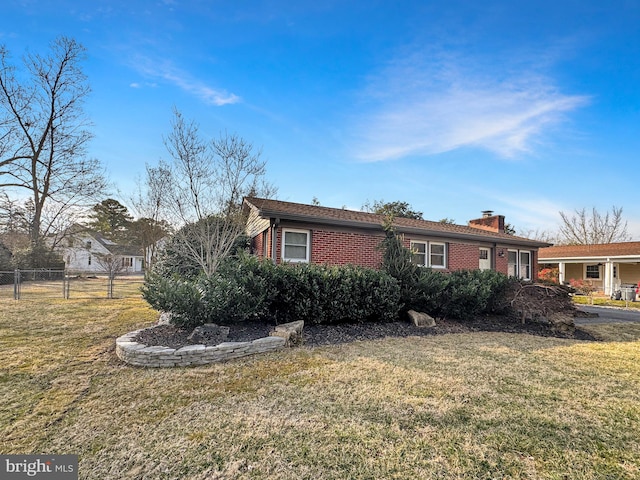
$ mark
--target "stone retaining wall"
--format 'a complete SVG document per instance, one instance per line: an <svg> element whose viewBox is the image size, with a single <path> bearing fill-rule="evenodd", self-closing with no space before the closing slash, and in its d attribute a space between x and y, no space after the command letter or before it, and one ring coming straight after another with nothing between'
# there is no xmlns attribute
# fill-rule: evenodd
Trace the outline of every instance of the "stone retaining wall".
<svg viewBox="0 0 640 480"><path fill-rule="evenodd" d="M214 346L196 345L191 345L176 349L163 346L148 346L138 343L133 339L143 330L136 330L116 339L116 355L123 361L132 365L146 367L174 367L179 366L202 365L234 359L254 354L275 351L285 347L287 339L277 336L273 336L262 338L249 342L226 342Z"/></svg>

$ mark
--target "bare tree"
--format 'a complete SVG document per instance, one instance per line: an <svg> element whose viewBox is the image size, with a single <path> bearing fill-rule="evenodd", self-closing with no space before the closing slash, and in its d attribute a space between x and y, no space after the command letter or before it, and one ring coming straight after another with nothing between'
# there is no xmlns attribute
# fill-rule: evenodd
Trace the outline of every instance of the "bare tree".
<svg viewBox="0 0 640 480"><path fill-rule="evenodd" d="M622 217L623 207L618 208L613 206L612 211L602 214L594 207L589 214L584 207L580 210L575 210L574 214L568 214L564 212L559 212L562 219L562 223L559 229L560 243L569 244L589 245L596 244L602 244L626 241L631 240L627 232L627 223Z"/></svg>
<svg viewBox="0 0 640 480"><path fill-rule="evenodd" d="M156 168L146 164L145 179L137 181L137 190L130 200L138 219L133 223L134 235L145 253L146 269L152 269L157 259L159 249L159 242L173 231L166 217L166 210L168 209L166 187L171 183L171 168L162 161Z"/></svg>
<svg viewBox="0 0 640 480"><path fill-rule="evenodd" d="M540 228L535 229L521 230L517 230L517 235L521 237L528 238L533 240L537 240L541 242L552 243L552 244L559 243L558 234L555 232L548 230L544 230Z"/></svg>
<svg viewBox="0 0 640 480"><path fill-rule="evenodd" d="M212 275L217 269L221 261L230 254L237 238L244 232L244 219L241 208L242 198L247 195L273 195L273 187L263 181L266 164L260 158L261 152L254 149L253 145L235 134L225 133L207 143L201 136L196 122L186 120L179 111L175 110L171 132L165 139L165 144L172 160L171 164L166 164L151 172L155 177L151 182L160 183L159 176L163 179L164 207L175 225L182 225L173 237L173 248L194 261L206 275Z"/></svg>
<svg viewBox="0 0 640 480"><path fill-rule="evenodd" d="M42 240L65 213L76 206L85 204L103 193L107 186L101 165L97 160L85 158L87 144L93 136L87 129L89 123L84 115L82 105L90 90L80 64L84 57L84 48L73 39L61 37L53 41L49 55L27 54L24 58L24 71L19 73L9 61L9 54L5 47L0 47L0 186L11 190L28 192L33 204L30 232L32 245L42 245ZM48 221L43 223L46 210Z"/></svg>
<svg viewBox="0 0 640 480"><path fill-rule="evenodd" d="M116 275L125 269L122 255L112 254L94 254L97 263L108 276L108 285L107 298L113 298L113 288Z"/></svg>

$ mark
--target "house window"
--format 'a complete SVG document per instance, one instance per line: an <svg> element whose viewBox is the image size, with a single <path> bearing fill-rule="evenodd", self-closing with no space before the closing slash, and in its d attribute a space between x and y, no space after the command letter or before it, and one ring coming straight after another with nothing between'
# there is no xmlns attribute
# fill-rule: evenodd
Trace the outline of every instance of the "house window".
<svg viewBox="0 0 640 480"><path fill-rule="evenodd" d="M86 241L86 245L85 243L86 249L91 249L92 247L92 242L90 241Z"/></svg>
<svg viewBox="0 0 640 480"><path fill-rule="evenodd" d="M282 259L289 262L300 263L309 262L309 258L310 243L309 245L310 236L309 231L299 230L283 230L283 240Z"/></svg>
<svg viewBox="0 0 640 480"><path fill-rule="evenodd" d="M585 278L588 279L592 279L599 280L600 278L600 266L596 264L592 265L586 265L585 268ZM615 273L614 276L615 278Z"/></svg>
<svg viewBox="0 0 640 480"><path fill-rule="evenodd" d="M441 243L430 243L430 266L434 268L446 268L445 250L445 244Z"/></svg>
<svg viewBox="0 0 640 480"><path fill-rule="evenodd" d="M411 242L412 262L420 266L432 267L433 268L446 268L446 244L442 243L426 242Z"/></svg>
<svg viewBox="0 0 640 480"><path fill-rule="evenodd" d="M508 250L508 276L514 277L518 277L518 251L512 250Z"/></svg>
<svg viewBox="0 0 640 480"><path fill-rule="evenodd" d="M531 261L532 255L530 251L508 250L508 268L507 272L509 276L520 278L524 280L531 280Z"/></svg>
<svg viewBox="0 0 640 480"><path fill-rule="evenodd" d="M92 256L90 255L88 255L88 265L91 266L92 262Z"/></svg>
<svg viewBox="0 0 640 480"><path fill-rule="evenodd" d="M122 266L125 267L132 267L133 265L133 258L131 257L123 257L122 260Z"/></svg>
<svg viewBox="0 0 640 480"><path fill-rule="evenodd" d="M414 263L420 266L427 266L426 258L427 244L420 242L411 242L412 259L412 263Z"/></svg>
<svg viewBox="0 0 640 480"><path fill-rule="evenodd" d="M520 251L520 278L527 280L531 279L531 252L527 251Z"/></svg>
<svg viewBox="0 0 640 480"><path fill-rule="evenodd" d="M489 250L484 248L480 248L482 249L479 249L479 259L482 260L488 260L489 258Z"/></svg>

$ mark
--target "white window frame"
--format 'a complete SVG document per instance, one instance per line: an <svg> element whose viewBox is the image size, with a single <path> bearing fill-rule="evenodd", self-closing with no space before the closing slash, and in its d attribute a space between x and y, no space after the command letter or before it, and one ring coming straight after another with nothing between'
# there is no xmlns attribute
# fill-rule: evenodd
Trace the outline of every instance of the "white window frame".
<svg viewBox="0 0 640 480"><path fill-rule="evenodd" d="M447 255L447 244L443 242L417 241L410 241L410 247L412 252L412 262L414 255L424 255L424 260L425 264L417 264L420 266L437 269L446 269L448 260ZM443 265L434 265L432 261L432 255L442 256L443 260ZM414 251L414 245L418 244L424 246L424 253L421 252L418 254L413 253ZM443 253L432 253L432 246L443 246Z"/></svg>
<svg viewBox="0 0 640 480"><path fill-rule="evenodd" d="M446 243L438 242L429 242L429 263L431 268L442 269L447 269L447 247ZM432 261L432 255L442 256L442 265L434 265ZM433 246L443 246L443 252L434 254L432 251Z"/></svg>
<svg viewBox="0 0 640 480"><path fill-rule="evenodd" d="M596 264L585 264L584 267L583 278L586 280L602 280L601 267L600 265ZM596 277L588 277L587 274L587 267L596 267L598 271L598 276Z"/></svg>
<svg viewBox="0 0 640 480"><path fill-rule="evenodd" d="M413 263L414 256L424 256L424 263L417 263L417 265L425 267L428 265L428 254L429 256L428 242L416 241L410 241L410 249L412 253L411 259ZM420 245L424 247L424 252L418 252L414 249L414 245Z"/></svg>
<svg viewBox="0 0 640 480"><path fill-rule="evenodd" d="M520 277L524 280L531 280L532 274L532 252L527 250L520 250L518 258L519 264L519 271ZM528 275L522 275L522 268L526 265L528 269ZM528 256L528 263L522 263L522 255L525 254Z"/></svg>
<svg viewBox="0 0 640 480"><path fill-rule="evenodd" d="M308 230L282 228L282 234L281 257L283 261L291 263L309 263L310 259L310 250L311 232ZM298 258L288 258L285 256L286 248L287 244L285 242L287 233L302 233L306 235L306 255L304 259ZM297 244L294 246L303 246L298 244Z"/></svg>
<svg viewBox="0 0 640 480"><path fill-rule="evenodd" d="M533 252L530 250L526 250L508 249L507 254L508 276L519 278L527 281L532 279L533 271ZM527 277L521 276L521 270L524 265L521 260L521 254L528 254L529 258L529 263L527 264L529 268L529 276ZM509 253L516 253L516 263L514 264L509 262ZM514 272L512 272L510 266L515 266L515 271L516 275L513 275Z"/></svg>

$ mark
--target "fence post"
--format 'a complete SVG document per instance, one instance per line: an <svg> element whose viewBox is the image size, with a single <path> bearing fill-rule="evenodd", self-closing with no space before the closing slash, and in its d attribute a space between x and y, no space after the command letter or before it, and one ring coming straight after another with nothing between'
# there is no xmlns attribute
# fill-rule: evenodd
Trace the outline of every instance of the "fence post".
<svg viewBox="0 0 640 480"><path fill-rule="evenodd" d="M19 300L20 298L20 272L17 268L14 271L14 300Z"/></svg>

